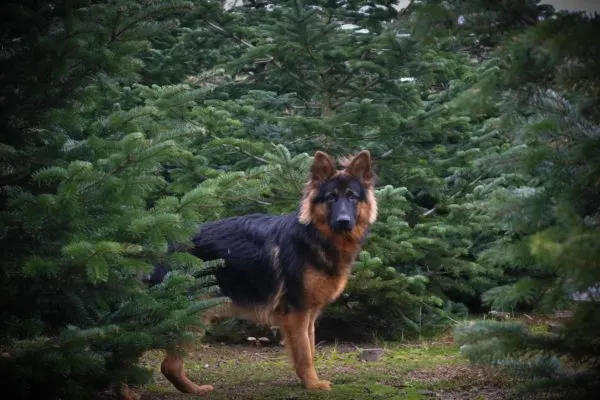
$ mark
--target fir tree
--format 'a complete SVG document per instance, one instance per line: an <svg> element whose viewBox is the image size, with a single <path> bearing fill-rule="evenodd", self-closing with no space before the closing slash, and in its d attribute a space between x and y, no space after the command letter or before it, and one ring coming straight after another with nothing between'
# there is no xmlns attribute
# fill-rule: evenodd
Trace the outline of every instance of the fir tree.
<svg viewBox="0 0 600 400"><path fill-rule="evenodd" d="M200 261L182 252L165 257L168 242L185 241L194 231L198 222L215 214L222 205L212 201L216 180L184 188L166 179L171 164L195 157L186 147L203 129L191 121L196 103L207 91L182 85L152 87L136 84L142 64L140 56L151 47L148 39L177 22L169 14L192 5L180 2L48 2L40 11L27 3L5 8L23 17L3 26L4 60L8 72L2 76L4 92L2 151L2 203L0 239L5 250L0 286L3 307L0 318L3 356L0 365L5 380L12 382L6 396L13 398L90 398L95 391L127 383L139 383L148 378L150 372L135 365L138 357L148 349L174 349L196 337L188 328L199 325L198 313L211 305L210 301L193 301L191 297L211 289L211 279L196 280L191 277L204 267ZM173 272L164 283L149 290L142 281L158 261L173 264Z"/></svg>
<svg viewBox="0 0 600 400"><path fill-rule="evenodd" d="M3 206L0 239L7 250L0 287L2 303L13 305L2 310L2 348L10 357L0 359L4 376L16 382L14 397L26 398L37 394L76 399L106 385L140 381L145 372L135 367L135 359L149 348L171 348L195 337L184 328L200 323L195 316L211 303L191 301L188 296L211 288L210 272L202 262L185 253L166 254L168 243L186 241L199 222L252 212L283 213L296 210L312 152L319 148L340 156L368 147L378 164L380 214L344 295L322 316L321 329L336 336L342 330L362 339L374 334L397 340L451 321L451 313L480 310L481 304L496 309L549 309L571 306L570 294L593 296L587 289L597 283L597 163L592 155L597 147L597 63L593 58L597 19L563 15L552 21L550 10L534 1L421 1L399 11L388 1L295 1L246 3L227 11L214 1L177 2L47 2L38 10L28 3L12 4L2 31L2 74L0 172ZM587 377L598 368L593 332L597 327L596 301L578 304L573 318L560 336L533 336L521 327L480 325L464 335L464 342L477 342L473 332L485 334L469 351L472 357L498 361L507 354L514 370L543 372L546 378L575 378L592 388ZM164 283L148 290L141 282L154 263L168 263L172 272ZM583 367L570 376L551 356L566 355ZM533 348L541 356L524 366L517 357ZM574 341L576 328L583 332L582 340Z"/></svg>
<svg viewBox="0 0 600 400"><path fill-rule="evenodd" d="M495 272L489 273L476 263L470 250L478 224L464 224L467 208L450 208L455 204L445 199L457 195L454 188L448 189L445 177L457 170L456 162L464 164L474 156L472 151L454 155L460 148L455 142L468 139L469 119L463 115L453 116L444 104L448 96L441 93L452 81L463 78L472 70L466 67L468 54L454 55L448 46L441 49L412 38L411 15L369 6L368 2L353 2L344 6L327 2L294 2L284 2L269 13L257 8L239 12L262 28L252 32L260 35L234 39L249 42L247 55L234 65L236 72L253 65L256 69L239 85L249 89L243 96L235 97L238 89L223 89L231 97L227 101L211 100L211 104L229 111L227 117L241 122L234 139L227 137L216 138L208 146L223 145L239 155L252 155L234 167L254 165L266 148L259 143L266 140L285 145L291 152L299 153L324 148L341 155L365 147L370 148L380 166L380 184L408 188L404 203L390 203L382 207L382 217L373 229L367 247L372 254L381 257L384 263L408 275L426 276L429 290L448 301L474 298L491 286ZM293 190L288 197L288 204L298 193L298 182L288 182ZM435 70L442 50L446 67ZM353 30L341 29L349 21L358 26ZM386 207L390 207L389 212L398 216L389 219ZM242 139L250 135L259 140ZM431 94L430 100L419 92ZM272 194L281 193L280 185Z"/></svg>
<svg viewBox="0 0 600 400"><path fill-rule="evenodd" d="M486 156L489 167L504 172L499 178L491 179L480 190L488 195L481 201L488 211L501 216L503 234L483 256L486 262L504 266L510 282L487 293L486 300L495 307L513 308L525 305L546 312L568 309L573 313L559 332L539 334L520 324L479 323L456 332L466 352L472 360L498 363L523 380L524 389L533 389L540 395L561 397L591 398L598 389L599 363L597 340L598 320L597 284L600 278L598 266L598 161L594 153L598 146L598 59L592 55L598 51L598 44L590 39L600 28L599 16L559 14L513 39L498 53L502 74L496 88L502 97L501 110L507 131L495 130L495 135L513 133L511 146Z"/></svg>

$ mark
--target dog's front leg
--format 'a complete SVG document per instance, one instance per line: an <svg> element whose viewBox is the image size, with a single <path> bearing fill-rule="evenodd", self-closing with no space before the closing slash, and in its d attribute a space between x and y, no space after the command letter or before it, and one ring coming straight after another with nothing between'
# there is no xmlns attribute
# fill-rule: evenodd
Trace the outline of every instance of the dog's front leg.
<svg viewBox="0 0 600 400"><path fill-rule="evenodd" d="M316 356L316 352L315 331L315 323L320 313L320 310L316 309L318 310L311 310L310 315L310 320L308 330L309 339L312 357L314 361Z"/></svg>
<svg viewBox="0 0 600 400"><path fill-rule="evenodd" d="M308 331L310 350L311 350L311 357L314 361L316 357L316 353L315 334L315 321L312 317L309 323L309 325Z"/></svg>
<svg viewBox="0 0 600 400"><path fill-rule="evenodd" d="M314 367L313 352L311 344L311 336L309 332L313 318L313 313L306 311L297 311L286 315L281 318L281 326L284 333L285 341L297 374L303 382L307 389L322 390L328 391L331 390L331 382L319 379Z"/></svg>

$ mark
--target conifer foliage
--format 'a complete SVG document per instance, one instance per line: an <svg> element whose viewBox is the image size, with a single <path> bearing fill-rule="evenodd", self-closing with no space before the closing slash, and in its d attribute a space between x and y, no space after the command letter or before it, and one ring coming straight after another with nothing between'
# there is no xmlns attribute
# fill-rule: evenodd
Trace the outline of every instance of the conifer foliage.
<svg viewBox="0 0 600 400"><path fill-rule="evenodd" d="M3 26L3 42L11 46L3 49L3 64L10 67L3 80L2 194L1 233L3 256L0 283L2 356L0 366L8 398L89 398L95 390L146 380L149 372L135 366L137 359L146 349L175 348L194 337L187 328L199 324L198 313L211 304L192 300L198 294L209 289L212 283L193 280L190 275L203 266L198 259L177 252L164 259L168 242L187 240L201 219L217 212L220 205L211 201L214 188L208 180L186 191L172 187L167 163L194 157L186 147L202 130L186 121L202 91L183 86L145 86L136 82L141 63L140 55L149 49L152 36L177 22L169 16L192 6L186 2L47 2L41 10L26 2L2 6L12 22ZM176 267L165 283L148 289L143 281L155 262L169 262L181 266L181 273Z"/></svg>
<svg viewBox="0 0 600 400"><path fill-rule="evenodd" d="M488 160L488 173L501 174L491 178L480 189L480 201L487 211L501 217L501 234L482 256L486 263L505 267L505 284L488 291L483 299L497 309L513 310L525 307L547 313L567 310L573 314L557 330L543 334L522 324L486 322L459 328L457 336L466 354L474 361L495 363L514 373L523 383L522 389L533 389L545 398L592 398L600 387L600 357L597 335L600 320L598 286L600 280L599 257L599 175L597 151L600 142L598 104L598 42L592 39L600 30L600 17L581 14L559 14L516 36L495 54L487 68L499 68L500 78L492 86L500 99L499 116L505 123L506 130L512 130L512 144L501 151L489 151L484 159ZM507 134L501 129L493 128L493 135ZM523 395L530 399L532 391L527 392Z"/></svg>
<svg viewBox="0 0 600 400"><path fill-rule="evenodd" d="M328 340L345 333L353 339L401 339L418 336L455 320L455 316L484 310L542 312L572 309L573 315L559 332L530 331L525 325L485 321L458 327L455 335L472 361L490 362L520 373L530 384L587 393L598 389L598 199L598 133L599 113L598 16L555 13L537 1L415 1L400 10L394 2L307 0L236 2L237 7L223 9L220 1L131 1L12 1L0 7L0 241L4 252L0 277L0 375L11 383L3 393L11 398L85 398L102 389L146 381L151 373L137 366L137 358L148 349L173 349L197 338L198 314L218 301L196 300L214 290L211 272L219 263L205 263L184 252L168 252L170 243L185 243L202 221L255 212L279 214L296 210L312 154L317 148L339 156L369 148L376 163L379 216L356 263L346 291L322 316L317 332ZM165 282L150 288L144 281L155 263L169 267ZM245 324L230 336L244 337Z"/></svg>

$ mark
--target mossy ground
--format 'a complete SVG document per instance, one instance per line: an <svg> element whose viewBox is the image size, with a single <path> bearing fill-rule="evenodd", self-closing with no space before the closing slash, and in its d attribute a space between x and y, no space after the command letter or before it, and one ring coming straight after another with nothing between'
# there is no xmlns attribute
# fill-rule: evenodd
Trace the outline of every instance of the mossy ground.
<svg viewBox="0 0 600 400"><path fill-rule="evenodd" d="M302 387L286 357L285 350L280 346L255 347L240 345L201 345L186 358L186 370L189 377L197 383L214 385L216 390L205 396L180 395L160 374L159 367L163 352L150 352L141 361L154 369L154 382L140 388L143 400L173 400L199 398L210 400L235 399L270 399L293 400L318 399L346 400L361 399L494 399L503 398L506 381L499 372L472 367L459 353L457 348L447 336L434 340L405 343L388 343L378 344L386 351L378 362L364 362L358 360L359 349L364 346L345 343L325 344L319 347L316 368L321 378L333 381L333 392L309 392Z"/></svg>

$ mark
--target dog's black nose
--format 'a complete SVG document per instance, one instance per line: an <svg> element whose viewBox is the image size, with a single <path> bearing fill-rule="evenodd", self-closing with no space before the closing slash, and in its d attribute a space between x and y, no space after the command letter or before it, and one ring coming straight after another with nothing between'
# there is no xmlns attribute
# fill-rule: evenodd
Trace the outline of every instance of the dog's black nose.
<svg viewBox="0 0 600 400"><path fill-rule="evenodd" d="M340 229L348 230L352 228L351 224L351 220L349 216L341 216L337 218L336 223Z"/></svg>

